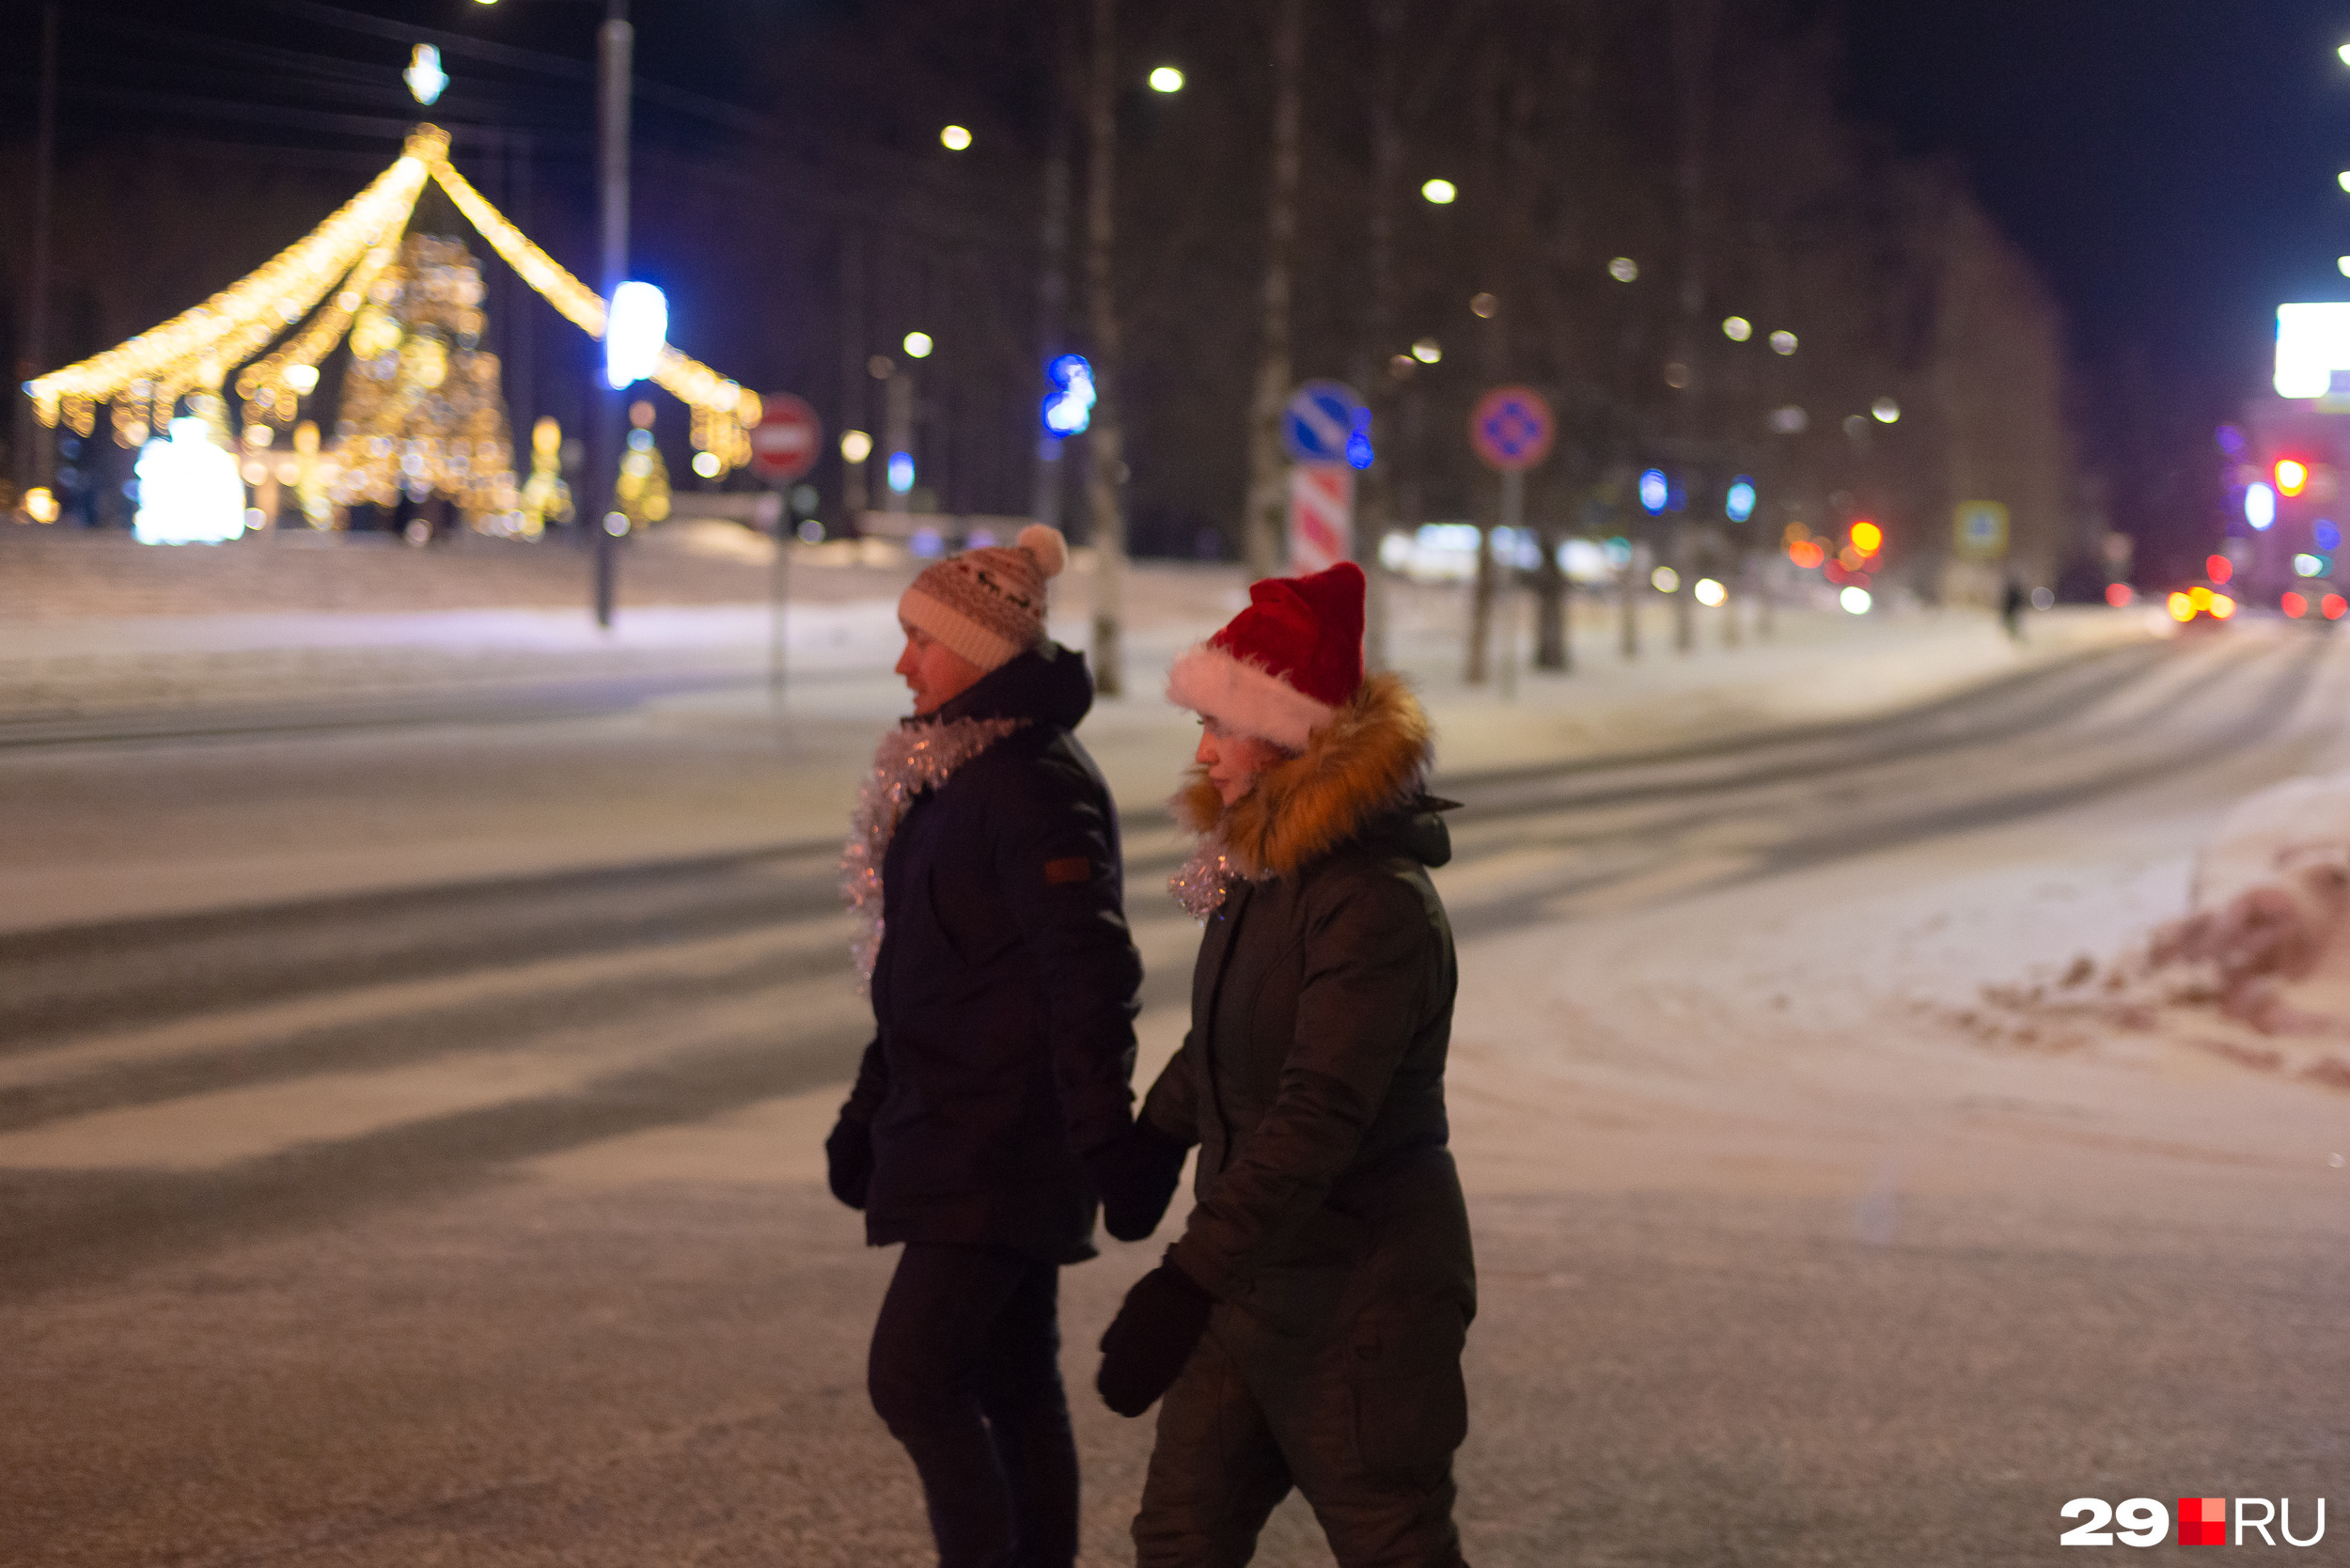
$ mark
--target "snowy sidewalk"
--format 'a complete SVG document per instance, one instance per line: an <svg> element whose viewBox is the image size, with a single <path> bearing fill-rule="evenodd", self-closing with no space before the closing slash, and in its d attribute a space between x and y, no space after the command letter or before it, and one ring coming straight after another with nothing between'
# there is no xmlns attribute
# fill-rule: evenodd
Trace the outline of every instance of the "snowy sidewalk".
<svg viewBox="0 0 2350 1568"><path fill-rule="evenodd" d="M579 560L549 545L515 556L472 545L447 552L310 547L293 541L217 552L142 550L109 540L0 537L16 614L0 613L0 729L61 720L474 696L617 681L699 695L747 720L764 706L774 625L768 604L748 598L767 587L767 567L681 542L640 549L624 564L622 584L686 602L623 604L610 630L546 595L578 589ZM2028 643L2011 644L1988 619L1968 610L1849 617L1832 610L1779 609L1766 640L1745 607L1731 647L1731 610L1698 610L1696 648L1676 652L1668 604L1644 595L1637 659L1622 658L1615 604L1575 603L1572 675L1523 670L1531 605L1514 605L1515 654L1497 639L1494 679L1478 687L1460 680L1467 590L1391 582L1389 658L1416 680L1444 725L1448 768L1520 765L1877 712L2098 644L2162 634L2168 624L2143 613L2075 610L2031 618ZM848 546L795 550L783 640L791 718L882 723L901 711L893 602L919 562L862 559ZM1127 690L1154 698L1169 661L1246 603L1239 568L1143 561L1125 576ZM1083 551L1056 588L1055 635L1084 647L1092 598L1090 561ZM1090 729L1166 731L1157 702L1104 702ZM505 606L474 603L486 589L515 595ZM731 601L690 602L711 590L744 595ZM256 609L265 603L337 607ZM161 602L175 613L134 613Z"/></svg>
<svg viewBox="0 0 2350 1568"><path fill-rule="evenodd" d="M623 606L615 630L600 632L580 609L532 605L0 619L0 929L19 929L836 842L879 734L906 711L893 605L911 570L812 557L793 562L786 701L773 709L766 685L769 614L760 603ZM1884 713L2103 645L2160 634L2135 614L2078 610L2034 618L2020 647L1981 614L1779 611L1773 638L1725 647L1722 612L1700 612L1695 651L1674 653L1667 606L1650 604L1637 661L1618 657L1613 606L1576 604L1574 670L1468 686L1460 677L1465 590L1396 585L1390 654L1418 683L1437 723L1439 774L1457 775L1727 741L1760 731ZM1081 731L1138 833L1158 815L1196 745L1193 720L1160 698L1167 665L1246 602L1238 568L1143 562L1126 578L1125 697L1102 698ZM1091 586L1081 566L1057 584L1056 637L1084 646ZM436 572L464 571L465 556L410 552ZM202 565L207 556L148 552ZM122 607L102 593L84 608Z"/></svg>

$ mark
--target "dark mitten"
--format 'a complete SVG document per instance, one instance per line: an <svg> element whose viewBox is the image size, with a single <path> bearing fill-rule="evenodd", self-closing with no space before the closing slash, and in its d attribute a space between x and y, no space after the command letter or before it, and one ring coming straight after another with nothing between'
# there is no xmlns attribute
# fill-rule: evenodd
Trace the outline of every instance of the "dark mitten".
<svg viewBox="0 0 2350 1568"><path fill-rule="evenodd" d="M1100 1343L1104 1357L1096 1386L1108 1407L1123 1417L1139 1417L1173 1384L1204 1334L1214 1298L1169 1261L1141 1278L1131 1290Z"/></svg>
<svg viewBox="0 0 2350 1568"><path fill-rule="evenodd" d="M1104 1226L1112 1236L1121 1241L1138 1241L1149 1236L1165 1215L1180 1181L1188 1148L1146 1121L1137 1121L1122 1137L1087 1155L1085 1164L1101 1196Z"/></svg>
<svg viewBox="0 0 2350 1568"><path fill-rule="evenodd" d="M829 1187L836 1198L852 1209L862 1210L866 1204L873 1160L870 1123L842 1117L838 1122L825 1143Z"/></svg>

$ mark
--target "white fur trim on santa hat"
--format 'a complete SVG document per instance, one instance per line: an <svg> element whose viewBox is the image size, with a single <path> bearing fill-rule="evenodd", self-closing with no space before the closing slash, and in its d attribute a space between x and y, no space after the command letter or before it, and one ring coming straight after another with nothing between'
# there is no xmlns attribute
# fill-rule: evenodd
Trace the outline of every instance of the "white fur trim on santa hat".
<svg viewBox="0 0 2350 1568"><path fill-rule="evenodd" d="M1264 668L1240 659L1205 641L1182 653L1171 667L1166 693L1169 700L1237 732L1268 740L1291 751L1304 751L1313 730L1329 722L1336 711L1296 690Z"/></svg>

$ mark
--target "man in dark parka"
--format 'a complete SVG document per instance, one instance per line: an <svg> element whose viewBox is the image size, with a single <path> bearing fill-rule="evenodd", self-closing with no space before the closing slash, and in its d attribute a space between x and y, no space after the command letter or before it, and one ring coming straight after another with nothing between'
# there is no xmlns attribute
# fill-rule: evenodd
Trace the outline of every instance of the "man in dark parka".
<svg viewBox="0 0 2350 1568"><path fill-rule="evenodd" d="M1156 1149L1161 1177L1198 1144L1197 1206L1161 1267L1136 1284L1104 1339L1100 1388L1112 1408L1136 1416L1165 1391L1136 1537L1138 1568L1220 1568L1247 1561L1265 1518L1293 1484L1308 1498L1341 1568L1449 1568L1460 1561L1450 1457L1466 1432L1460 1358L1476 1299L1469 1228L1448 1141L1443 1081L1456 978L1450 929L1426 870L1450 855L1439 804L1421 792L1432 752L1426 715L1399 678L1362 675L1362 573L1344 563L1323 574L1255 584L1249 609L1174 666L1168 695L1202 716L1199 765L1175 811L1202 839L1176 891L1207 924L1194 977L1191 1034L1147 1096L1136 1137Z"/></svg>
<svg viewBox="0 0 2350 1568"><path fill-rule="evenodd" d="M833 1191L865 1215L870 1245L905 1244L877 1323L868 1371L872 1403L918 1471L943 1568L1067 1568L1076 1553L1077 1464L1058 1365L1058 1268L1089 1257L1098 1184L1115 1179L1131 1136L1133 1027L1141 968L1123 918L1118 823L1106 785L1072 730L1091 706L1091 684L1079 656L1043 639L1044 582L1066 559L1058 534L1031 526L1013 548L970 551L927 569L900 602L909 644L898 668L915 690L916 715L883 741L844 860L850 898L870 924L859 956L869 974L877 1030L827 1148Z"/></svg>

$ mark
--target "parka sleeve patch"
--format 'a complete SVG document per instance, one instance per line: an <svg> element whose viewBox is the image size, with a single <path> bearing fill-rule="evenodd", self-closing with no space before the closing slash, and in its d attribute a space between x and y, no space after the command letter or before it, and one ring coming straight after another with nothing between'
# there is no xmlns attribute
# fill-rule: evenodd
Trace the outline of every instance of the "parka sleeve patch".
<svg viewBox="0 0 2350 1568"><path fill-rule="evenodd" d="M1088 856L1072 856L1049 860L1044 863L1043 870L1046 884L1056 886L1086 884L1093 879L1094 872L1092 861Z"/></svg>

